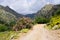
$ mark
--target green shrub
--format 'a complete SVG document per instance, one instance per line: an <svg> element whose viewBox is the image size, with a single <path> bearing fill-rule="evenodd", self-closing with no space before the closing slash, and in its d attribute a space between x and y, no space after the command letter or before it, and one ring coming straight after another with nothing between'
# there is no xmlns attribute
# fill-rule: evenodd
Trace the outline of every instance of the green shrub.
<svg viewBox="0 0 60 40"><path fill-rule="evenodd" d="M52 26L57 25L55 24L60 24L60 16L55 16L51 18L50 23Z"/></svg>
<svg viewBox="0 0 60 40"><path fill-rule="evenodd" d="M26 33L30 30L28 29L23 29L19 32Z"/></svg>
<svg viewBox="0 0 60 40"><path fill-rule="evenodd" d="M16 21L10 21L10 23L3 23L4 26L5 24L6 28L7 26L9 31L10 31L14 28L13 27L16 23Z"/></svg>
<svg viewBox="0 0 60 40"><path fill-rule="evenodd" d="M58 10L57 10L51 18L49 23L47 24L47 28L52 29L60 29L60 9Z"/></svg>
<svg viewBox="0 0 60 40"><path fill-rule="evenodd" d="M30 18L22 17L24 18L20 18L17 22L15 26L13 26L13 30L19 30L27 28L30 29L32 27L33 23L33 22Z"/></svg>
<svg viewBox="0 0 60 40"><path fill-rule="evenodd" d="M49 22L49 19L47 19L43 17L36 17L35 20L36 23L40 24L41 23L45 23Z"/></svg>
<svg viewBox="0 0 60 40"><path fill-rule="evenodd" d="M47 23L47 27L50 29L60 29L60 16L56 16L58 15L54 16L53 16L50 21L48 25Z"/></svg>
<svg viewBox="0 0 60 40"><path fill-rule="evenodd" d="M5 31L9 30L8 29L8 27L2 24L0 24L0 32Z"/></svg>
<svg viewBox="0 0 60 40"><path fill-rule="evenodd" d="M58 10L54 13L54 17L56 15L60 15L60 9Z"/></svg>
<svg viewBox="0 0 60 40"><path fill-rule="evenodd" d="M3 31L5 32L0 32L0 40L11 40L16 38L20 36L19 34L19 36L17 35L21 32L20 31L16 32L17 31Z"/></svg>

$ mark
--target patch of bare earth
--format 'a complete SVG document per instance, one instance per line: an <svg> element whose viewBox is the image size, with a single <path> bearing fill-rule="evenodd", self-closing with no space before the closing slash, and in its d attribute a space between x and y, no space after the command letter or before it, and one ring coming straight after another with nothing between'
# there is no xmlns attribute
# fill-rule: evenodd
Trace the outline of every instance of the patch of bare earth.
<svg viewBox="0 0 60 40"><path fill-rule="evenodd" d="M18 38L17 40L60 40L60 30L48 30L43 27L47 24L36 24L38 25L34 25L32 30L30 31L25 35Z"/></svg>

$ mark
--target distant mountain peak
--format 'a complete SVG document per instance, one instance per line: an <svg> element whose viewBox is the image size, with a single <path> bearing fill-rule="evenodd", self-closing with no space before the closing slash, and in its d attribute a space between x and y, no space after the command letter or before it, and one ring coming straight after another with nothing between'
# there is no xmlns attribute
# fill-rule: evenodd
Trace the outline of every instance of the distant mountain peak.
<svg viewBox="0 0 60 40"><path fill-rule="evenodd" d="M43 7L48 6L55 6L52 4L47 4Z"/></svg>
<svg viewBox="0 0 60 40"><path fill-rule="evenodd" d="M50 4L45 5L42 9L42 10L47 11L52 9L54 5Z"/></svg>
<svg viewBox="0 0 60 40"><path fill-rule="evenodd" d="M7 8L11 8L8 6L4 7Z"/></svg>
<svg viewBox="0 0 60 40"><path fill-rule="evenodd" d="M0 9L4 9L3 10L12 14L16 16L17 18L22 17L23 17L23 15L18 13L14 10L12 9L8 6L4 6L0 5Z"/></svg>

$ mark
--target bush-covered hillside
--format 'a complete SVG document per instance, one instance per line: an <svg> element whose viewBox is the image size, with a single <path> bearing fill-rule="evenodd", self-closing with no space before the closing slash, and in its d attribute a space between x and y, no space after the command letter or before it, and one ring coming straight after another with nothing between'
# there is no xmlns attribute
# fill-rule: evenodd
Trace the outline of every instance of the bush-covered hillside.
<svg viewBox="0 0 60 40"><path fill-rule="evenodd" d="M26 29L24 28L30 29L32 27L33 23L33 22L30 18L22 17L24 18L20 18L17 22L15 26L14 25L13 30L18 31L16 30Z"/></svg>
<svg viewBox="0 0 60 40"><path fill-rule="evenodd" d="M54 13L56 14L52 17L51 17L50 21L47 25L48 27L46 28L51 29L60 29L60 10L58 10Z"/></svg>
<svg viewBox="0 0 60 40"><path fill-rule="evenodd" d="M16 20L16 17L12 14L3 10L4 9L0 9L0 21L6 22L6 23Z"/></svg>
<svg viewBox="0 0 60 40"><path fill-rule="evenodd" d="M2 8L0 6L0 31L4 31L5 30L6 32L7 28L10 30L12 26L16 23L16 18L14 14L13 16L13 14L6 11Z"/></svg>

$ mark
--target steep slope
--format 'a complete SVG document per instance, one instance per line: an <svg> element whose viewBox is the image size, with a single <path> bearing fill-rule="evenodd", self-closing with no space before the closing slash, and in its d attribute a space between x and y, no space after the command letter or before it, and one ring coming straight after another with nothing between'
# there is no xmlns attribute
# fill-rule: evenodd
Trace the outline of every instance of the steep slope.
<svg viewBox="0 0 60 40"><path fill-rule="evenodd" d="M56 11L60 9L60 4L56 5L48 4L49 5L45 5L42 9L37 12L35 16L44 17L49 18L54 15Z"/></svg>
<svg viewBox="0 0 60 40"><path fill-rule="evenodd" d="M4 7L0 5L0 24L2 22L9 23L16 20L16 16L11 13L6 11L5 9L4 11Z"/></svg>
<svg viewBox="0 0 60 40"><path fill-rule="evenodd" d="M49 17L52 15L53 10L51 9L53 9L53 5L51 4L47 5L45 5L42 9L37 12L37 16L44 17L48 18Z"/></svg>
<svg viewBox="0 0 60 40"><path fill-rule="evenodd" d="M16 16L16 18L23 17L23 15L18 13L9 7L8 6L4 7L5 6L0 5L0 8Z"/></svg>
<svg viewBox="0 0 60 40"><path fill-rule="evenodd" d="M53 16L57 10L60 10L60 4L56 5L50 4L45 5L42 9L41 7L41 10L40 10L36 13L24 15L27 17L33 18L37 16L40 17L42 17L49 18Z"/></svg>
<svg viewBox="0 0 60 40"><path fill-rule="evenodd" d="M23 15L18 13L9 7L7 6L3 9L11 13L17 17L17 18L22 17L23 17Z"/></svg>

